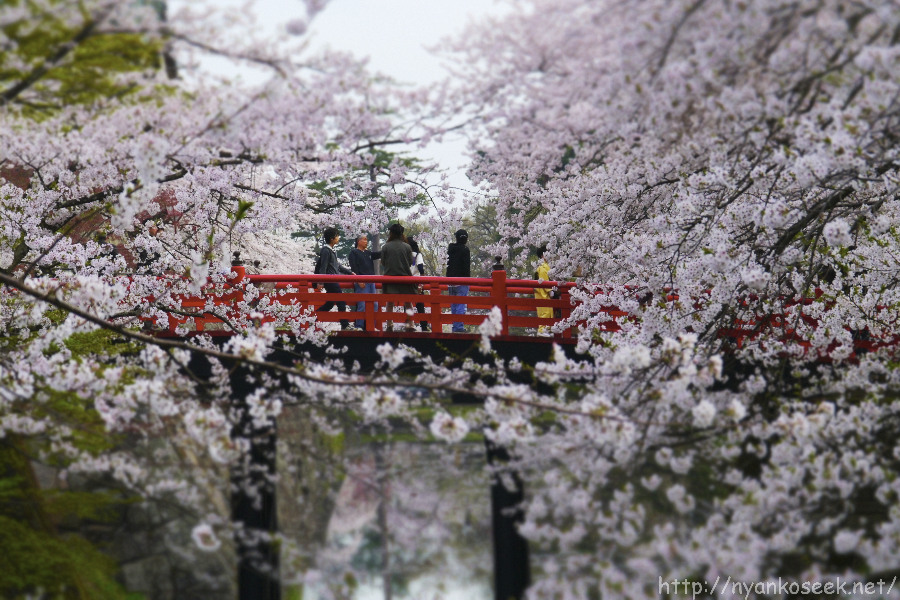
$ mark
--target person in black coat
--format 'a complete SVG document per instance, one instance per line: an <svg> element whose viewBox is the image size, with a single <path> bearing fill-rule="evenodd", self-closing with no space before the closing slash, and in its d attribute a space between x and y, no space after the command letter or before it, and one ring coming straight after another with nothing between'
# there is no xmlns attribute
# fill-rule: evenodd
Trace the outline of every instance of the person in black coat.
<svg viewBox="0 0 900 600"><path fill-rule="evenodd" d="M355 274L352 270L339 264L334 248L341 238L336 229L329 227L324 230L323 235L325 243L321 249L315 269L315 274ZM337 305L339 312L347 312L346 302L338 300L330 300L315 311L329 311ZM325 282L324 286L326 293L341 293L340 283L334 282ZM348 320L341 319L341 330L356 329L356 327L350 325Z"/></svg>
<svg viewBox="0 0 900 600"><path fill-rule="evenodd" d="M470 251L467 245L468 237L467 230L460 229L455 232L456 242L448 245L448 262L446 272L446 277L471 277L471 260ZM451 285L448 289L450 296L467 296L469 292L469 285ZM451 303L451 314L466 314L467 304L459 303ZM453 322L451 331L458 334L464 332L463 322Z"/></svg>

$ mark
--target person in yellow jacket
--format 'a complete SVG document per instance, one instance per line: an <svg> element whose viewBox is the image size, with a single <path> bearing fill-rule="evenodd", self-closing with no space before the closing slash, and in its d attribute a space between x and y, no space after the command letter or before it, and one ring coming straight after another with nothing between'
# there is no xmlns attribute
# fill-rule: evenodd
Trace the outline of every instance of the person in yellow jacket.
<svg viewBox="0 0 900 600"><path fill-rule="evenodd" d="M549 275L550 267L547 261L544 257L546 250L546 246L542 246L537 251L537 255L541 262L538 267L535 273L535 279L539 281L550 281ZM547 288L535 288L534 295L535 299L540 300L547 300L551 299L551 289ZM553 308L549 306L541 306L536 308L538 318L553 318ZM538 328L538 335L543 336L547 336L551 335L550 326L541 324Z"/></svg>

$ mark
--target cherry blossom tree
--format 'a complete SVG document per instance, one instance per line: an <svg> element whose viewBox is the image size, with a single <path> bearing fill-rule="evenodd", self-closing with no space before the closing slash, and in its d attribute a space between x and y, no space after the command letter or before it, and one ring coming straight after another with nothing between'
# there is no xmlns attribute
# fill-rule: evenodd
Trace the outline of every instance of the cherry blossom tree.
<svg viewBox="0 0 900 600"><path fill-rule="evenodd" d="M260 256L272 270L309 271L309 242L289 238L290 231L340 219L345 225L381 223L418 194L411 160L384 151L415 137L415 94L392 92L390 83L374 78L351 56L306 52L302 41L264 39L235 25L211 3L197 3L168 14L145 2L47 0L4 3L0 8L4 68L0 76L0 259L3 331L0 354L0 434L5 449L25 455L9 476L28 474L35 465L50 466L57 485L85 476L109 477L130 494L175 505L194 523L190 536L173 532L173 542L195 556L232 550L228 500L230 468L245 460L248 441L233 433L238 422L229 370L236 360L262 361L276 340L275 327L255 328L256 312L226 325L239 335L223 349L204 338L190 343L165 343L140 331L149 318L164 327L170 314L183 314L178 296L227 281L233 249L268 250L271 256ZM271 75L263 85L249 86L205 76L196 63L203 53L262 68ZM281 380L262 380L248 399L255 425L272 422L282 406ZM4 593L25 594L40 588L76 589L82 598L92 593L75 568L68 580L4 580ZM129 48L135 55L112 64L98 63L95 56ZM196 356L205 356L206 378L195 375ZM309 19L322 7L317 2L306 2ZM291 22L290 34L302 33L302 22Z"/></svg>
<svg viewBox="0 0 900 600"><path fill-rule="evenodd" d="M900 9L895 2L722 1L548 2L519 2L515 14L471 31L447 50L458 55L458 106L480 115L471 129L472 175L493 193L504 239L547 243L555 278L579 277L581 305L573 319L581 322L584 360L573 364L562 356L537 376L558 387L554 399L523 389L511 390L486 407L501 441L514 447L533 484L524 532L544 553L533 597L643 597L657 593L658 578L714 582L719 575L747 582L782 575L799 581L838 575L875 579L895 572L898 523L893 510L897 379L890 351L853 354L854 340L892 340L897 314L897 160ZM552 427L538 432L523 398L563 415ZM629 311L615 334L601 333L609 304ZM567 378L587 383L575 393L563 385ZM748 336L735 345L735 327L741 324ZM775 327L765 315L785 315ZM525 254L508 256L524 266Z"/></svg>
<svg viewBox="0 0 900 600"><path fill-rule="evenodd" d="M462 55L453 89L435 94L401 92L370 76L351 58L260 40L194 4L166 17L141 3L47 1L72 42L125 30L175 58L182 81L158 66L108 74L130 93L32 111L58 87L43 77L81 55L61 51L18 65L0 92L0 164L22 175L0 181L0 327L0 433L67 474L104 472L141 496L175 500L195 523L185 546L220 557L230 550L227 472L245 459L252 440L232 433L239 419L253 431L268 428L286 406L303 408L321 436L338 436L346 427L407 422L414 433L457 444L473 431L508 449L527 491L523 531L535 550L533 598L647 597L664 581L726 578L747 583L773 577L890 579L898 565L896 374L890 348L854 353L855 341L885 339L896 328L898 73L900 9L890 0L638 1L530 0L515 13L471 33L449 50ZM549 360L532 366L493 355L490 339L501 331L498 309L481 325L478 349L439 361L401 345L382 344L373 376L348 368L339 358L268 360L298 341L323 342L269 306L244 306L245 314L226 325L236 334L219 346L206 336L164 341L140 330L141 317L162 323L181 310L177 295L225 284L232 249L251 246L287 223L312 227L336 216L363 231L428 186L411 184L410 164L385 152L418 137L418 110L429 97L436 115L472 114L472 172L496 207L501 243L524 251L504 257L529 274L525 246L546 244L554 278L578 278L571 324L579 330L576 358L556 346ZM269 82L253 88L200 76L197 56L208 52L271 70ZM454 391L483 399L484 406L458 415L444 405ZM86 445L72 408L111 441L105 446ZM0 7L0 24L16 23L30 3ZM231 411L236 388L248 389L243 415ZM609 332L610 304L626 312ZM287 29L301 37L307 21L294 21ZM322 6L309 0L309 17Z"/></svg>

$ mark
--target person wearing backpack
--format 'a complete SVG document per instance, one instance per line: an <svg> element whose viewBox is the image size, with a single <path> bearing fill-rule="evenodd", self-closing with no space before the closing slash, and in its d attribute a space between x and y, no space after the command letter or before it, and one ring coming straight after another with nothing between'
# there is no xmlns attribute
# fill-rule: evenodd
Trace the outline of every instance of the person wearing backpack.
<svg viewBox="0 0 900 600"><path fill-rule="evenodd" d="M406 241L404 234L404 227L398 223L393 223L389 228L389 238L382 248L382 261L383 275L411 277L414 260L411 247ZM395 294L412 295L416 293L416 284L411 283L384 283L382 288L384 294ZM415 327L412 322L410 316L406 313L405 328L414 331ZM387 312L392 314L394 305L393 301L386 301ZM393 321L386 321L385 331L393 331ZM405 312L411 310L412 302L403 302Z"/></svg>

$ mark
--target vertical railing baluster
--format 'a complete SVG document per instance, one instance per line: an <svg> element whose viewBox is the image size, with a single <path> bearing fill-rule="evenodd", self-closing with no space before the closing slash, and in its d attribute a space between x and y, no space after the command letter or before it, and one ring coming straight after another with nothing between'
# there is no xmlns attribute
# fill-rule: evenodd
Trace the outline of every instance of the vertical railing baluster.
<svg viewBox="0 0 900 600"><path fill-rule="evenodd" d="M509 335L509 312L507 290L507 275L502 264L499 263L499 257L497 257L497 263L493 266L492 277L492 291L491 295L494 305L501 309L502 319L501 335L505 336Z"/></svg>
<svg viewBox="0 0 900 600"><path fill-rule="evenodd" d="M428 284L429 294L429 305L431 308L430 323L432 333L442 333L443 329L442 318L441 294L440 283L436 282L432 282Z"/></svg>
<svg viewBox="0 0 900 600"><path fill-rule="evenodd" d="M365 309L365 316L364 320L365 324L365 328L367 332L372 332L376 330L375 317L375 301L366 301L364 305ZM373 296L376 294L372 294Z"/></svg>
<svg viewBox="0 0 900 600"><path fill-rule="evenodd" d="M562 284L560 287L560 299L565 303L560 312L562 320L568 319L571 315L571 297L569 292L570 288L568 285ZM562 333L562 337L568 338L572 337L572 327L567 327Z"/></svg>

